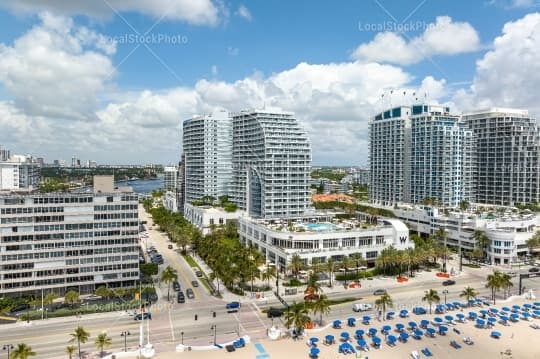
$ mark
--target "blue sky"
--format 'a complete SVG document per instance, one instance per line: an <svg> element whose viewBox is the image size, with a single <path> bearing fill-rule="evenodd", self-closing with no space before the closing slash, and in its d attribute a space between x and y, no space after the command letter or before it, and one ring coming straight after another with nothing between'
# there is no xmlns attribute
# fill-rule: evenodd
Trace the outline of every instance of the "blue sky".
<svg viewBox="0 0 540 359"><path fill-rule="evenodd" d="M173 163L179 158L181 145L180 122L191 115L222 106L232 111L265 105L279 106L296 112L312 139L314 164L366 164L367 143L366 134L369 117L386 105L380 101L381 94L390 90L428 93L429 102L449 103L457 112L487 106L526 107L536 114L538 104L530 96L514 97L517 92L531 93L524 86L536 85L524 69L535 70L538 26L536 0L434 1L400 1L378 0L330 2L314 1L247 1L177 0L97 0L89 4L81 0L71 2L22 0L16 3L0 0L0 115L7 130L0 133L0 143L18 153L31 153L50 159L78 157L116 163ZM490 74L502 70L513 73L507 89L496 91L490 82L498 79ZM525 64L521 58L503 60L521 38L520 49L533 56ZM144 40L132 40L141 33L149 36ZM507 33L502 32L505 24L514 24ZM392 104L406 100L396 96Z"/></svg>

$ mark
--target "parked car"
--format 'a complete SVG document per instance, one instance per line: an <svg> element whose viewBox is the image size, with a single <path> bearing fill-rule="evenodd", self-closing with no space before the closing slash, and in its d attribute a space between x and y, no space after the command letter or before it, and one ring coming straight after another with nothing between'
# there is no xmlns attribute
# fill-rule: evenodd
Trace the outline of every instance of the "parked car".
<svg viewBox="0 0 540 359"><path fill-rule="evenodd" d="M168 247L168 249L173 249L173 245L171 244L169 244Z"/></svg>
<svg viewBox="0 0 540 359"><path fill-rule="evenodd" d="M422 307L414 307L412 311L413 313L418 315L422 315L427 313L426 309Z"/></svg>
<svg viewBox="0 0 540 359"><path fill-rule="evenodd" d="M16 306L10 310L10 314L15 315L20 315L21 313L30 309L30 305L28 304L21 304Z"/></svg>
<svg viewBox="0 0 540 359"><path fill-rule="evenodd" d="M270 318L277 318L282 316L283 315L283 311L277 308L269 308L267 312L267 317Z"/></svg>
<svg viewBox="0 0 540 359"><path fill-rule="evenodd" d="M387 293L386 289L378 289L374 291L373 294L374 295L379 296L377 295L382 295Z"/></svg>
<svg viewBox="0 0 540 359"><path fill-rule="evenodd" d="M193 287L198 287L199 285L198 281L194 280L191 282L191 283Z"/></svg>
<svg viewBox="0 0 540 359"><path fill-rule="evenodd" d="M188 288L186 290L186 295L189 299L193 299L195 298L193 290L194 289Z"/></svg>
<svg viewBox="0 0 540 359"><path fill-rule="evenodd" d="M136 321L149 319L150 321L152 318L151 313L149 312L144 312L142 313L137 314L134 316L134 320L136 320Z"/></svg>
<svg viewBox="0 0 540 359"><path fill-rule="evenodd" d="M199 278L203 276L202 272L199 270L198 269L195 273L198 278L199 276Z"/></svg>
<svg viewBox="0 0 540 359"><path fill-rule="evenodd" d="M177 302L180 303L185 303L185 296L183 292L181 291L179 291L177 295Z"/></svg>
<svg viewBox="0 0 540 359"><path fill-rule="evenodd" d="M238 311L240 308L240 302L236 301L234 301L226 304L226 309L229 311Z"/></svg>
<svg viewBox="0 0 540 359"><path fill-rule="evenodd" d="M372 310L372 306L371 304L363 303L355 303L354 305L353 303L352 310L355 312L367 311Z"/></svg>
<svg viewBox="0 0 540 359"><path fill-rule="evenodd" d="M180 291L181 289L181 287L178 281L174 281L173 284L173 290L176 291Z"/></svg>
<svg viewBox="0 0 540 359"><path fill-rule="evenodd" d="M534 268L530 268L529 271L529 272L534 273L540 272L540 269L537 267L532 267Z"/></svg>
<svg viewBox="0 0 540 359"><path fill-rule="evenodd" d="M454 280L446 280L442 282L443 287L444 286L448 286L456 284L456 281Z"/></svg>

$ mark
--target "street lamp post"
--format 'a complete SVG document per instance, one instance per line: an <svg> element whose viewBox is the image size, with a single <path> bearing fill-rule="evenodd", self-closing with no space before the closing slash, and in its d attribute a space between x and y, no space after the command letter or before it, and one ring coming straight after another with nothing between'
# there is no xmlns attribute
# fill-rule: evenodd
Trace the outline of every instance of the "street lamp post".
<svg viewBox="0 0 540 359"><path fill-rule="evenodd" d="M183 331L179 334L181 334L181 343L183 346L184 342L184 332Z"/></svg>
<svg viewBox="0 0 540 359"><path fill-rule="evenodd" d="M14 346L11 344L7 344L3 346L3 350L6 351L7 349L7 358L9 359L10 357L10 351L14 349Z"/></svg>
<svg viewBox="0 0 540 359"><path fill-rule="evenodd" d="M216 325L212 325L211 328L212 331L213 329L214 333L214 347L216 344L216 335L217 327Z"/></svg>
<svg viewBox="0 0 540 359"><path fill-rule="evenodd" d="M444 302L446 306L447 303L447 294L449 293L448 290L443 290L442 292L444 295Z"/></svg>
<svg viewBox="0 0 540 359"><path fill-rule="evenodd" d="M121 334L122 337L124 337L124 352L127 352L127 336L131 335L129 331L123 331Z"/></svg>

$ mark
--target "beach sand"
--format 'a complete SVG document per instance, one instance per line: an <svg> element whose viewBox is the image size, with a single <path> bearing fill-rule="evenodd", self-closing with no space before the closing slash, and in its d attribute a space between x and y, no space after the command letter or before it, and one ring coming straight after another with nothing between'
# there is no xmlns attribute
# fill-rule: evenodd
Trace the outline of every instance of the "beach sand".
<svg viewBox="0 0 540 359"><path fill-rule="evenodd" d="M309 348L306 342L308 338L318 337L320 341L317 346L320 350L319 359L352 358L356 357L374 359L411 358L411 353L414 349L424 358L419 350L428 347L435 358L486 359L496 358L533 359L540 359L540 330L535 330L529 326L534 323L540 325L540 320L525 321L521 320L506 326L497 322L492 329L477 328L474 321L468 319L466 323L457 323L449 326L449 331L445 336L423 337L419 341L410 337L406 343L399 342L393 347L388 346L384 340L384 335L377 334L384 341L379 350L370 346L369 352L362 352L360 356L339 354L340 333L346 331L353 337L356 329L362 329L367 332L369 328L373 327L379 330L385 325L390 325L392 329L391 334L397 336L394 325L399 322L407 327L408 321L415 321L418 325L422 319L431 319L437 316L444 317L444 315L419 315L411 314L409 318L397 318L380 322L373 319L369 325L365 325L357 321L356 327L348 327L345 319L341 329L334 329L329 327L310 330L304 339L295 341L289 338L273 341L268 339L254 340L245 347L229 353L222 349L203 351L193 351L178 353L160 353L155 358L164 359L183 357L187 359L225 357L233 359L256 358L264 359L260 355L265 353L269 355L264 358L309 358ZM520 298L511 302L498 302L494 307L499 308L529 302ZM337 343L330 345L323 344L324 337L328 334L334 335ZM463 313L467 317L469 311L478 312L489 307L481 307L463 308ZM490 334L492 330L499 331L502 335L500 339L491 338ZM461 349L455 349L449 345L453 339L461 345ZM464 337L469 337L474 341L474 345L466 345L463 341ZM446 313L455 317L459 310L454 310ZM254 343L259 343L263 353L255 347ZM364 339L370 344L372 339L365 335ZM460 330L460 334L453 332L454 327ZM356 346L356 339L351 339L351 343ZM511 355L503 354L508 351Z"/></svg>

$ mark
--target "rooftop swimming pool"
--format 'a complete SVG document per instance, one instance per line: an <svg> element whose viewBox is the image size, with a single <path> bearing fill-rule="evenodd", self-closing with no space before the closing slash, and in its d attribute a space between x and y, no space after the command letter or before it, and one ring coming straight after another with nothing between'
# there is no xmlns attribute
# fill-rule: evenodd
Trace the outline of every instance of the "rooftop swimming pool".
<svg viewBox="0 0 540 359"><path fill-rule="evenodd" d="M317 232L329 231L333 231L337 228L334 224L328 223L310 223L308 224L304 224L307 230Z"/></svg>

